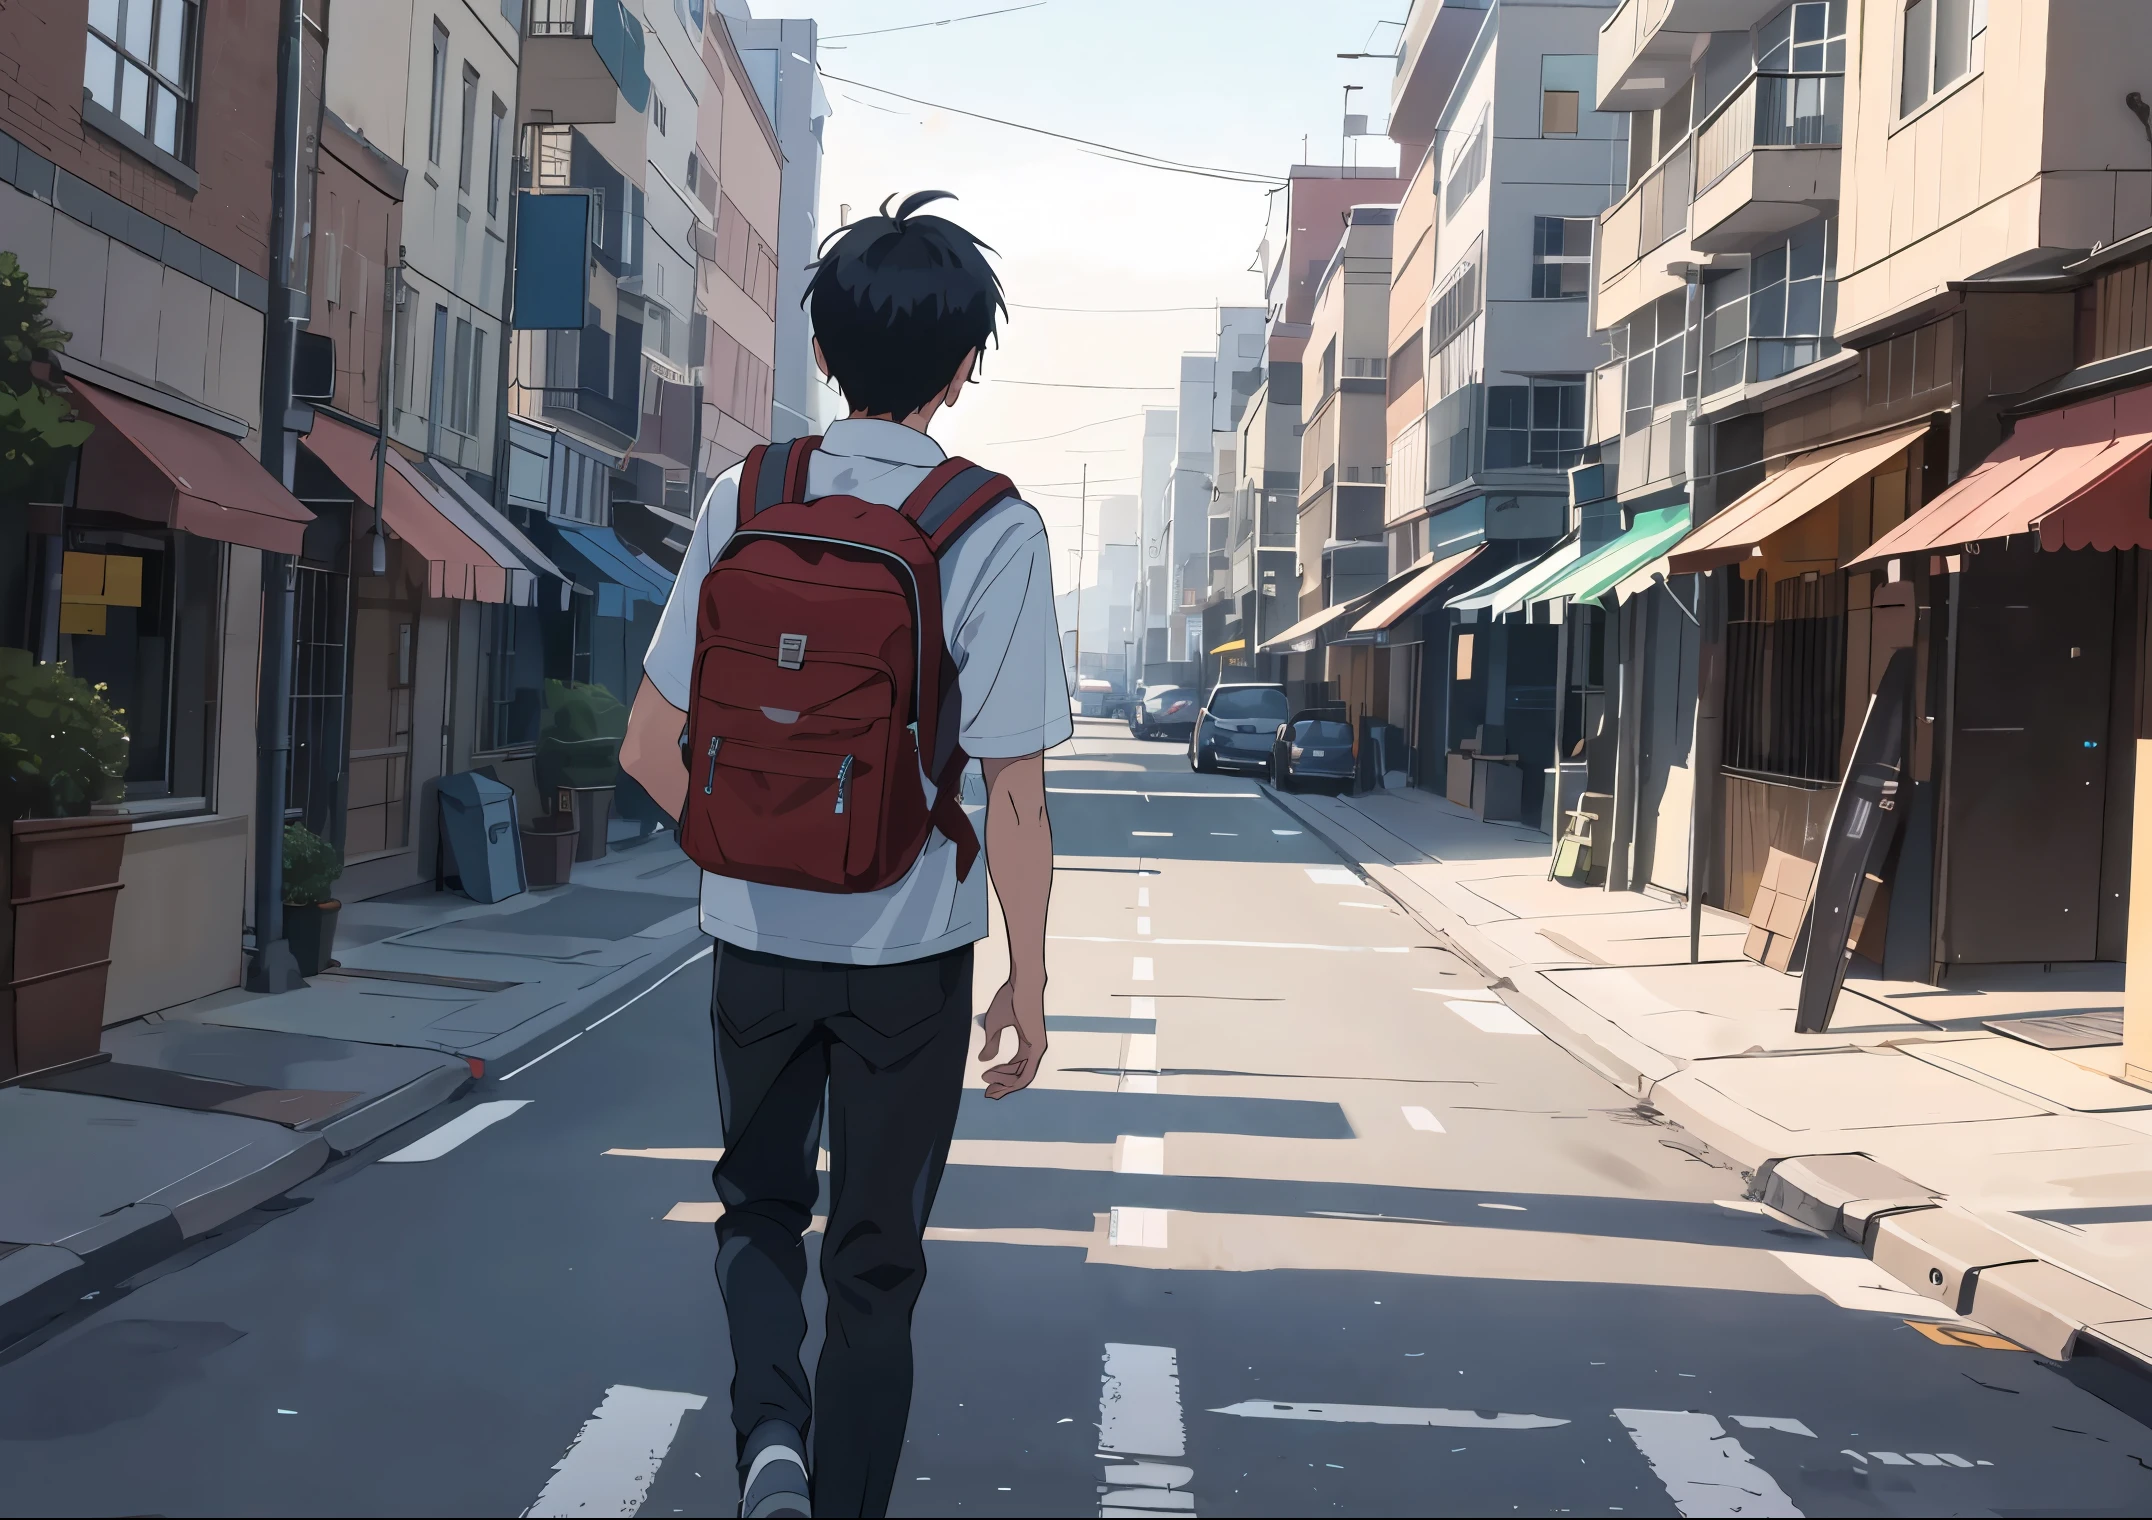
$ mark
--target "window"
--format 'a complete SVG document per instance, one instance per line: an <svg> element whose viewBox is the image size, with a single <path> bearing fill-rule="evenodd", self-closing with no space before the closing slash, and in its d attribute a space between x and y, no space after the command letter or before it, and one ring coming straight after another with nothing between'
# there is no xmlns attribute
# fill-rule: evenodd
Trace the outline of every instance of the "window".
<svg viewBox="0 0 2152 1520"><path fill-rule="evenodd" d="M449 39L446 29L437 19L433 24L430 96L428 127L428 159L437 166L441 161Z"/></svg>
<svg viewBox="0 0 2152 1520"><path fill-rule="evenodd" d="M1543 90L1541 100L1541 136L1573 136L1577 134L1580 115L1580 96L1578 92L1567 90Z"/></svg>
<svg viewBox="0 0 2152 1520"><path fill-rule="evenodd" d="M1453 161L1446 180L1444 196L1445 219L1453 217L1462 203L1483 180L1486 168L1488 121L1484 110L1466 144Z"/></svg>
<svg viewBox="0 0 2152 1520"><path fill-rule="evenodd" d="M1835 320L1834 221L1811 222L1794 233L1786 243L1756 256L1750 268L1749 335L1756 341L1750 379L1775 380L1836 350L1829 338Z"/></svg>
<svg viewBox="0 0 2152 1520"><path fill-rule="evenodd" d="M192 158L196 69L200 44L197 0L90 0L83 85L85 96L164 152L182 160Z"/></svg>
<svg viewBox="0 0 2152 1520"><path fill-rule="evenodd" d="M1531 295L1536 299L1554 299L1586 296L1589 289L1593 219L1585 218L1535 217Z"/></svg>
<svg viewBox="0 0 2152 1520"><path fill-rule="evenodd" d="M1983 66L1987 0L1907 0L1902 31L1900 116L1911 114L1936 93Z"/></svg>
<svg viewBox="0 0 2152 1520"><path fill-rule="evenodd" d="M1322 397L1326 400L1336 387L1337 343L1334 337L1326 346L1321 359L1322 379Z"/></svg>
<svg viewBox="0 0 2152 1520"><path fill-rule="evenodd" d="M1533 467L1565 469L1576 463L1582 452L1584 424L1584 381L1582 376L1535 377L1526 384L1487 387L1486 465L1490 469Z"/></svg>
<svg viewBox="0 0 2152 1520"><path fill-rule="evenodd" d="M166 799L211 799L217 714L223 545L191 535L112 519L115 527L70 526L65 545L70 581L83 578L87 556L110 603L63 603L60 657L81 679L104 687L107 700L120 711L130 740L123 788L130 803Z"/></svg>
<svg viewBox="0 0 2152 1520"><path fill-rule="evenodd" d="M1684 399L1684 374L1694 375L1693 367L1685 366L1686 292L1675 292L1663 297L1633 318L1624 331L1623 346L1626 353L1623 433L1634 434L1649 428L1656 407Z"/></svg>
<svg viewBox="0 0 2152 1520"><path fill-rule="evenodd" d="M661 97L652 97L652 119L660 137L667 135L668 115L665 102Z"/></svg>
<svg viewBox="0 0 2152 1520"><path fill-rule="evenodd" d="M468 194L472 186L476 141L479 77L474 67L465 64L462 75L462 95L461 136L458 178L459 190Z"/></svg>
<svg viewBox="0 0 2152 1520"><path fill-rule="evenodd" d="M1798 0L1764 23L1757 33L1757 69L1759 73L1840 73L1844 70L1847 0Z"/></svg>
<svg viewBox="0 0 2152 1520"><path fill-rule="evenodd" d="M485 393L485 360L486 334L483 328L473 326L472 330L470 367L466 396L466 433L475 437L481 432L480 423L484 415L483 400Z"/></svg>
<svg viewBox="0 0 2152 1520"><path fill-rule="evenodd" d="M699 194L700 166L699 154L691 152L687 157L685 171L685 185L689 192Z"/></svg>
<svg viewBox="0 0 2152 1520"><path fill-rule="evenodd" d="M1473 321L1480 311L1479 244L1476 239L1473 247L1454 266L1433 305L1428 331L1429 353L1438 354Z"/></svg>
<svg viewBox="0 0 2152 1520"><path fill-rule="evenodd" d="M1732 269L1707 275L1704 287L1704 311L1702 341L1704 356L1703 394L1710 395L1742 381L1746 370L1749 275L1747 269Z"/></svg>
<svg viewBox="0 0 2152 1520"><path fill-rule="evenodd" d="M1726 692L1723 762L1730 769L1745 773L1827 783L1838 778L1845 706L1846 576L1836 573L1810 574L1774 581L1766 574L1731 581L1726 634Z"/></svg>
<svg viewBox="0 0 2152 1520"><path fill-rule="evenodd" d="M496 95L491 102L491 124L488 153L487 209L489 216L498 216L501 206L501 185L504 168L504 151L507 133L507 107Z"/></svg>
<svg viewBox="0 0 2152 1520"><path fill-rule="evenodd" d="M447 399L449 413L447 424L453 431L467 436L472 433L470 410L471 388L472 328L468 319L460 318L455 320L452 368Z"/></svg>

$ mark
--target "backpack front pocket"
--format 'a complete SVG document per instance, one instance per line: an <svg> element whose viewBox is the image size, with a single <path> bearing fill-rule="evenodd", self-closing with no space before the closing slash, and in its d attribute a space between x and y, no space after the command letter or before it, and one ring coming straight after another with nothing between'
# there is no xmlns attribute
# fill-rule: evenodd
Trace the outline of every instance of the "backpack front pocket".
<svg viewBox="0 0 2152 1520"><path fill-rule="evenodd" d="M823 890L842 890L870 857L879 824L880 778L874 772L881 743L871 742L843 752L781 748L709 735L691 754L685 849L708 867L744 879Z"/></svg>

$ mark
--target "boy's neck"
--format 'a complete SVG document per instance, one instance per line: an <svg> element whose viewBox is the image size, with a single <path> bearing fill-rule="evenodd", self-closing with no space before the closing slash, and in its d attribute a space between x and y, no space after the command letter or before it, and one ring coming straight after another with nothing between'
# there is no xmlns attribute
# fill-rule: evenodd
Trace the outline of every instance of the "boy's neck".
<svg viewBox="0 0 2152 1520"><path fill-rule="evenodd" d="M931 405L907 417L900 418L891 413L878 414L861 411L851 412L846 420L868 420L893 423L920 432L923 436L929 432L929 423L939 407Z"/></svg>

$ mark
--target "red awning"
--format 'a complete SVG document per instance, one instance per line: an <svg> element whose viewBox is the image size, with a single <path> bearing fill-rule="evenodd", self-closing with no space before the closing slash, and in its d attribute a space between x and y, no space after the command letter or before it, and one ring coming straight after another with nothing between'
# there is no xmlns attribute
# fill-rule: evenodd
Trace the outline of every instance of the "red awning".
<svg viewBox="0 0 2152 1520"><path fill-rule="evenodd" d="M113 512L166 525L199 537L286 554L297 554L312 514L232 437L71 376L67 380L76 409L98 429L83 448L76 500L85 509Z"/></svg>
<svg viewBox="0 0 2152 1520"><path fill-rule="evenodd" d="M1855 563L1872 562L2037 530L2046 549L2152 547L2152 519L2146 507L2152 496L2152 387L2143 387L2022 419L2011 437L1985 461L1871 546Z"/></svg>
<svg viewBox="0 0 2152 1520"><path fill-rule="evenodd" d="M433 597L499 603L508 601L508 571L487 549L468 535L434 499L435 486L393 447L389 450L382 502L383 522L393 535L407 543L429 563L428 594ZM372 503L375 485L377 438L364 430L318 412L304 445L363 503Z"/></svg>

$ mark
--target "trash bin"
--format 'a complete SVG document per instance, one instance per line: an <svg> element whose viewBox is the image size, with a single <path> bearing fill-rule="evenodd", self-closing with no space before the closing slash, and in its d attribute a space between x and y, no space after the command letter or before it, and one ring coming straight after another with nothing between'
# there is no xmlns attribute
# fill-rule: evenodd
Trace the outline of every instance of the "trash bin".
<svg viewBox="0 0 2152 1520"><path fill-rule="evenodd" d="M513 790L505 784L470 771L444 776L437 784L443 840L464 894L479 902L496 902L525 891L526 879L520 849Z"/></svg>

